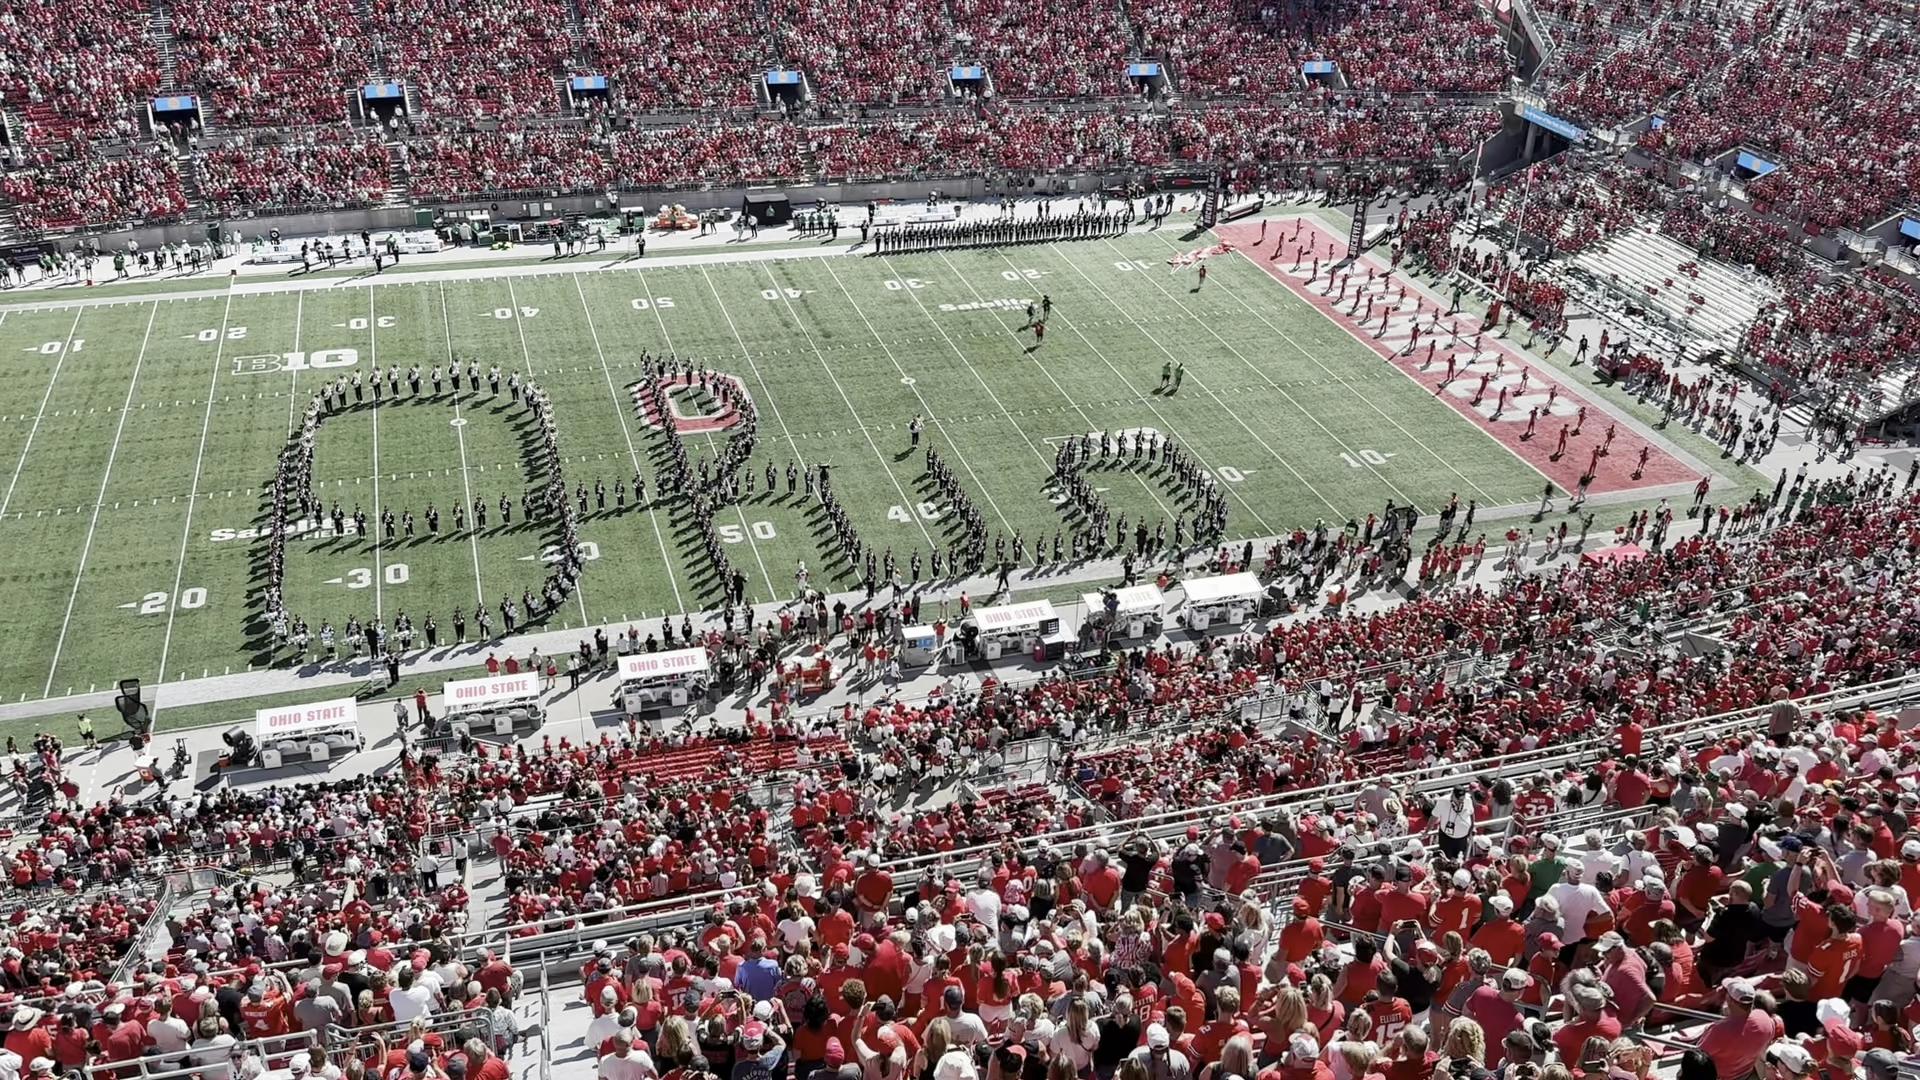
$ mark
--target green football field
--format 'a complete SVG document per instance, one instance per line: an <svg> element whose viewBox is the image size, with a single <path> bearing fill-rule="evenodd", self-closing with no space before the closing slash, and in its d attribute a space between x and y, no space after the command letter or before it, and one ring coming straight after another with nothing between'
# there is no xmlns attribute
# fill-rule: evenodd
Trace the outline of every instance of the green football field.
<svg viewBox="0 0 1920 1080"><path fill-rule="evenodd" d="M712 606L718 594L690 525L675 504L614 510L612 485L639 470L652 485L662 437L641 423L630 394L645 350L688 355L741 380L760 410L756 468L828 462L860 536L901 559L959 531L908 445L907 422L918 413L994 531L1049 537L1064 521L1044 488L1058 439L1088 432L1153 429L1173 437L1213 472L1230 496L1229 535L1249 538L1368 514L1392 499L1432 507L1456 490L1489 506L1523 501L1539 490L1539 474L1242 259L1216 259L1205 289L1167 271L1168 241L1146 235L1109 241L873 259L836 257L466 278L428 284L370 284L10 312L0 323L0 589L9 609L9 647L0 653L0 694L6 701L87 691L126 676L164 682L269 663L258 593L266 545L251 536L279 450L303 402L323 377L458 358L530 373L554 398L567 483L606 484L609 509L590 508L581 530L586 577L555 627L611 623ZM538 587L552 553L545 533L518 521L524 473L518 409L483 390L402 398L327 419L315 449L321 499L367 512L442 509L443 536L383 541L312 535L288 543L286 604L318 630L322 619L438 617ZM784 495L785 484L719 516L719 530L757 601L789 595L800 559L823 581L853 587L814 505ZM1094 474L1116 512L1168 519L1177 495L1156 473L1119 469ZM451 506L480 498L490 506L487 531L449 536ZM1054 303L1045 344L1030 354L1024 305L1046 292ZM1177 396L1155 392L1168 359L1184 360L1187 380ZM687 436L695 460L717 449L724 435ZM493 508L503 494L515 499L515 525L502 529Z"/></svg>

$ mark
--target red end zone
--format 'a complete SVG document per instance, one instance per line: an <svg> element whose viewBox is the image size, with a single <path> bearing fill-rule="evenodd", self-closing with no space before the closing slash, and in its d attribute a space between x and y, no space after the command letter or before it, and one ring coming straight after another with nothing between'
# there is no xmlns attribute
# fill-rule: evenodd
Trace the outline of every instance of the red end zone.
<svg viewBox="0 0 1920 1080"><path fill-rule="evenodd" d="M1564 492L1572 492L1592 466L1590 493L1625 491L1698 481L1700 474L1617 421L1606 405L1590 397L1551 370L1535 364L1489 330L1473 345L1482 320L1467 314L1440 318L1437 332L1430 327L1434 311L1446 308L1420 285L1396 273L1394 282L1407 285L1406 296L1387 317L1387 330L1376 338L1387 301L1380 277L1387 264L1367 255L1350 268L1345 301L1338 303L1340 284L1329 285L1326 268L1345 255L1347 244L1309 219L1275 219L1268 224L1268 242L1257 250L1258 222L1217 226L1214 231L1262 270L1555 483ZM1373 296L1379 297L1366 324L1367 301L1352 310L1354 291L1365 285L1368 268L1377 271ZM1310 283L1314 257L1301 251L1318 252L1322 274ZM1594 452L1603 448L1609 426L1616 427L1612 442L1596 460ZM1415 318L1421 327L1417 346L1408 352ZM1533 434L1526 438L1530 411L1537 409ZM1565 451L1556 453L1563 425L1567 429ZM1456 365L1452 380L1447 379L1449 359ZM1577 419L1583 406L1587 415L1583 424Z"/></svg>

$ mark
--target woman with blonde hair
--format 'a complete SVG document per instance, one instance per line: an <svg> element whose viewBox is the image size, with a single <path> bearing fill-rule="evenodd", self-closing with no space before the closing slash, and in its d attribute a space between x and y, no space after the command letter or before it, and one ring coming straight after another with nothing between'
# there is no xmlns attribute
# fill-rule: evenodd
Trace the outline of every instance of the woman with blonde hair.
<svg viewBox="0 0 1920 1080"><path fill-rule="evenodd" d="M654 1047L656 1063L667 1063L673 1068L683 1068L695 1056L696 1044L687 1018L679 1016L669 1016L660 1023L658 1042Z"/></svg>
<svg viewBox="0 0 1920 1080"><path fill-rule="evenodd" d="M1623 1037L1614 1039L1608 1051L1609 1076L1624 1073L1645 1080L1652 1076L1655 1058L1651 1047Z"/></svg>
<svg viewBox="0 0 1920 1080"><path fill-rule="evenodd" d="M1090 1076L1092 1066L1092 1051L1100 1044L1100 1032L1092 1021L1090 1008L1085 996L1070 999L1066 1010L1064 1023L1055 1028L1050 1041L1050 1049L1056 1062L1070 1062L1074 1076Z"/></svg>
<svg viewBox="0 0 1920 1080"><path fill-rule="evenodd" d="M1113 943L1110 953L1113 966L1123 968L1139 968L1152 953L1151 938L1147 932L1144 909L1137 905L1128 909L1120 918L1114 933Z"/></svg>
<svg viewBox="0 0 1920 1080"><path fill-rule="evenodd" d="M1328 1050L1328 1066L1335 1080L1359 1080L1369 1074L1378 1056L1378 1047L1370 1042L1340 1042Z"/></svg>
<svg viewBox="0 0 1920 1080"><path fill-rule="evenodd" d="M1317 1040L1323 1047L1329 1045L1345 1023L1347 1014L1345 1007L1333 996L1331 980L1323 973L1316 973L1309 981L1306 993L1307 1019L1315 1030Z"/></svg>
<svg viewBox="0 0 1920 1080"><path fill-rule="evenodd" d="M1335 1074L1336 1080L1358 1080L1366 1075L1373 1061L1379 1057L1381 1047L1370 1038L1373 1024L1370 1014L1361 1008L1347 1014L1344 1028L1334 1034L1331 1040L1323 1043L1328 1064Z"/></svg>
<svg viewBox="0 0 1920 1080"><path fill-rule="evenodd" d="M931 1080L935 1067L952 1044L951 1025L946 1017L940 1016L933 1019L924 1033L922 1047L913 1064L912 1073L924 1080Z"/></svg>
<svg viewBox="0 0 1920 1080"><path fill-rule="evenodd" d="M1453 1061L1470 1061L1476 1066L1484 1066L1486 1062L1485 1034L1479 1023L1469 1018L1461 1017L1453 1020L1448 1029L1443 1047L1443 1056Z"/></svg>
<svg viewBox="0 0 1920 1080"><path fill-rule="evenodd" d="M1272 917L1264 905L1249 899L1242 902L1238 915L1239 924L1244 928L1241 936L1247 940L1249 954L1256 957L1264 955L1275 934Z"/></svg>
<svg viewBox="0 0 1920 1080"><path fill-rule="evenodd" d="M1264 1034L1264 1047L1271 1049L1272 1060L1278 1060L1292 1035L1303 1030L1311 1032L1315 1030L1308 1018L1307 1004L1300 991L1292 987L1282 987L1274 993L1265 1010L1258 1019L1258 1024Z"/></svg>
<svg viewBox="0 0 1920 1080"><path fill-rule="evenodd" d="M1226 1080L1231 1077L1239 1077L1243 1080L1254 1080L1260 1070L1256 1066L1252 1040L1249 1035L1236 1035L1223 1045L1218 1061L1207 1065L1199 1074L1198 1080Z"/></svg>

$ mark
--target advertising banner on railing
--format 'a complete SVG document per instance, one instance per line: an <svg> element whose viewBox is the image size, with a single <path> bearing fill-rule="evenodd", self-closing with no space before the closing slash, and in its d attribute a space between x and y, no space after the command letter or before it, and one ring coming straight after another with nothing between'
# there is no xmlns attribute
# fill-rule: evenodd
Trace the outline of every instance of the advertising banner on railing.
<svg viewBox="0 0 1920 1080"><path fill-rule="evenodd" d="M698 674L709 670L707 651L704 647L678 650L628 655L620 658L620 673L623 681L633 681L663 676Z"/></svg>
<svg viewBox="0 0 1920 1080"><path fill-rule="evenodd" d="M538 677L536 673L528 671L515 674L465 680L449 681L443 684L443 707L450 709L470 709L501 702L521 700L536 697L538 693Z"/></svg>
<svg viewBox="0 0 1920 1080"><path fill-rule="evenodd" d="M1586 138L1586 130L1536 107L1529 106L1522 109L1523 119L1575 143L1582 141Z"/></svg>
<svg viewBox="0 0 1920 1080"><path fill-rule="evenodd" d="M256 711L256 738L263 743L270 740L318 730L351 727L357 724L357 703L353 697L300 705L261 709Z"/></svg>

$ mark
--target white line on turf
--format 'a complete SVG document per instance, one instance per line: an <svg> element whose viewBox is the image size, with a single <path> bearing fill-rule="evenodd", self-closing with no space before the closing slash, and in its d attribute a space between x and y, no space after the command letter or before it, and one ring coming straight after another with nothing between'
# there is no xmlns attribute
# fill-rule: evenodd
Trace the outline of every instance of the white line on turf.
<svg viewBox="0 0 1920 1080"><path fill-rule="evenodd" d="M1167 436L1183 442L1180 435L1158 410L1150 397L1140 394L1125 377L1086 336L1077 325L1063 316L1062 320L1092 353L1102 361L1126 389L1148 407ZM1169 507L1145 477L1135 472L1134 476L1153 500L1169 518L1181 517L1184 512ZM1044 361L1034 360L1035 365L1063 397L1070 402L1076 400L1054 377ZM979 302L985 299L945 253L940 256ZM1273 531L1242 495L1229 490L1260 524L1263 531ZM1018 345L1019 335L1006 324L1000 313L996 312L993 317ZM1090 415L1076 405L1076 410L1090 432L1097 427ZM1185 449L1204 466L1205 462L1191 444L1186 444Z"/></svg>
<svg viewBox="0 0 1920 1080"><path fill-rule="evenodd" d="M294 429L298 413L298 403L297 388L299 368L297 366L292 373L292 380L288 389L289 407L287 430L289 437ZM295 320L291 349L297 352L300 348L304 305L304 293L297 294Z"/></svg>
<svg viewBox="0 0 1920 1080"><path fill-rule="evenodd" d="M156 683L166 682L168 674L167 669L192 525L213 409L214 395L224 358L224 348L233 299L229 295L224 306L207 396L207 404L199 437L186 514L176 558L176 574L167 604L168 615Z"/></svg>
<svg viewBox="0 0 1920 1080"><path fill-rule="evenodd" d="M518 334L528 382L532 380L534 373L532 366L531 356L526 337L523 314L517 300L517 294L510 276L506 278L513 319ZM592 625L584 599L584 577L576 579L574 591L584 625ZM562 490L561 498L570 498L570 493ZM529 482L534 478L528 477Z"/></svg>
<svg viewBox="0 0 1920 1080"><path fill-rule="evenodd" d="M915 384L908 387L921 405L921 410L947 440L952 459L958 461L975 483L981 495L999 518L1009 538L1017 531L993 498L990 491L974 470L967 454L963 454L946 430L945 424ZM904 380L911 377L833 269L832 262L823 264L850 305ZM1006 408L989 385L962 353L955 349L955 353L998 409L1006 414ZM1014 424L1015 428L1050 473L1053 461L1028 438L1022 425ZM929 317L915 290L902 290L912 297L924 316ZM856 414L856 419L864 423L864 419Z"/></svg>
<svg viewBox="0 0 1920 1080"><path fill-rule="evenodd" d="M576 275L575 282L583 308L587 313L587 324L594 343L607 389L620 421L622 433L626 443L631 464L637 476L641 471L641 456L634 441L628 415L630 404L622 400L616 388L606 356L601 347L584 292ZM655 511L651 509L643 509L653 529L663 560L663 567L674 595L676 610L686 612L685 602L680 591L669 551Z"/></svg>
<svg viewBox="0 0 1920 1080"><path fill-rule="evenodd" d="M454 422L452 426L455 432L459 451L465 507L470 507L473 500L470 479L470 472L464 438L464 423L461 417L460 394L456 393L454 397ZM482 579L482 573L477 530L468 529L474 572L477 603L484 606L486 599ZM447 344L447 354L450 367L457 367L458 361L454 354L445 284L441 283L438 288L441 303L443 320L443 331Z"/></svg>
<svg viewBox="0 0 1920 1080"><path fill-rule="evenodd" d="M794 436L784 421L779 409L776 396L760 371L746 343L706 268L702 265L701 272L732 335L740 348L742 357L767 397L769 408L784 437L790 442L807 436ZM802 468L811 467L796 445L792 449Z"/></svg>
<svg viewBox="0 0 1920 1080"><path fill-rule="evenodd" d="M46 414L46 407L65 360L71 349L71 344L80 321L80 313L76 312L74 321L70 328L50 377L4 497L0 497L0 520L4 520L23 468L29 454L42 419Z"/></svg>
<svg viewBox="0 0 1920 1080"><path fill-rule="evenodd" d="M157 303L152 306L150 315L136 359L105 466L89 527L84 540L58 639L53 651L43 696L49 696L61 656L92 545L96 535L101 509L128 417L132 410L127 407L132 401L159 307Z"/></svg>
<svg viewBox="0 0 1920 1080"><path fill-rule="evenodd" d="M883 469L902 499L902 506L912 506L915 502L894 474L886 456L876 444L850 398L837 378L805 322L801 318L770 267L765 267L768 278L785 305L789 315L808 343L832 385L842 399L855 423L861 425L862 433ZM918 514L912 515L931 549L939 546Z"/></svg>
<svg viewBox="0 0 1920 1080"><path fill-rule="evenodd" d="M1223 412L1241 426L1256 443L1318 496L1319 492L1311 486L1299 469L1292 465L1234 410L1198 374L1188 371L1189 379L1213 400ZM1318 428L1343 451L1351 453L1352 449L1311 411L1301 404L1281 386L1268 380L1270 386L1278 392L1284 400ZM1059 252L1059 258L1073 268L1105 301L1124 314L1128 314L1126 308L1117 301L1069 255ZM1157 335L1145 325L1130 319L1137 330L1170 359L1174 357ZM1383 473L1369 464L1376 477L1404 502L1411 504L1413 500ZM1131 276L1146 278L1166 298L1171 300L1184 312L1185 308L1161 286L1149 271ZM1332 503L1322 497L1322 501L1331 507Z"/></svg>
<svg viewBox="0 0 1920 1080"><path fill-rule="evenodd" d="M1468 476L1411 431L1405 427L1388 412L1380 409L1364 391L1337 377L1334 371L1283 329L1230 288L1222 288L1223 292L1237 302L1251 315L1322 371L1340 382L1354 395L1432 458L1440 463L1457 477L1464 484L1485 499L1491 500L1495 497L1478 485ZM1266 372L1250 362L1240 351L1218 335L1206 320L1195 314L1176 298L1176 303L1225 345L1245 366L1259 374L1264 381L1277 390L1282 389ZM1368 465L1371 470L1380 473L1378 466ZM1174 246L1163 237L1158 237L1170 247ZM1387 362L1397 370L1397 365ZM1363 460L1355 456L1354 460Z"/></svg>
<svg viewBox="0 0 1920 1080"><path fill-rule="evenodd" d="M1212 392L1196 374L1191 379L1205 392L1270 455L1337 516L1342 512L1306 479L1304 474L1275 450L1236 413L1229 409L1216 393ZM1058 255L1100 294L1101 298L1121 312L1134 329L1144 335L1170 361L1179 362L1172 352L1144 325L1131 318L1129 313L1115 301L1068 256ZM1224 488L1252 512L1263 533L1267 535L1277 535L1276 531L1258 512L1253 510L1245 495L1233 485L1223 484ZM1088 344L1129 390L1133 390L1132 384L1102 351L1088 340ZM1186 448L1201 465L1217 476L1217 470L1201 455L1196 447L1190 444ZM1069 320L1066 324L1086 341L1085 335ZM1150 403L1148 407L1157 418L1161 415L1158 409Z"/></svg>
<svg viewBox="0 0 1920 1080"><path fill-rule="evenodd" d="M373 530L374 541L372 574L377 623L383 621L383 588L384 568L382 564L383 537L384 533L379 484L379 423L380 407L378 401L370 411L371 431ZM367 293L369 315L367 319L370 363L374 372L379 372L377 332L378 320L374 313L374 290L368 286Z"/></svg>
<svg viewBox="0 0 1920 1080"><path fill-rule="evenodd" d="M770 599L774 597L774 580L767 567L758 542L740 504L736 502L734 507L747 542L761 571ZM669 354L675 353L671 337L657 303L650 304ZM645 273L636 266L635 270L643 295L653 296L646 284ZM718 454L718 440L710 431L705 437L711 450ZM594 338L596 350L600 349L597 333ZM722 593L724 597L727 583L721 582ZM588 321L590 330L593 324L589 313ZM752 465L749 461L744 468L752 469ZM576 277L576 287L580 280Z"/></svg>

